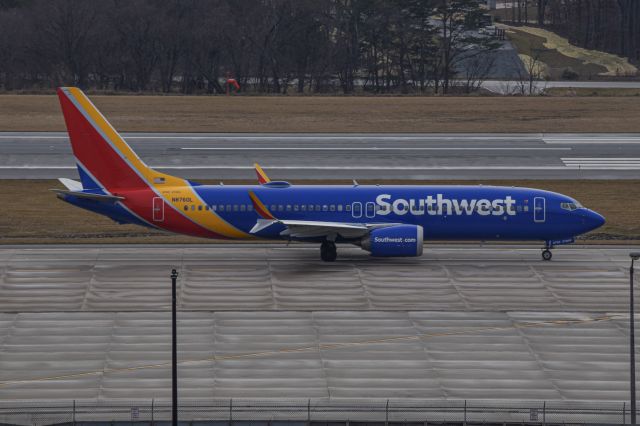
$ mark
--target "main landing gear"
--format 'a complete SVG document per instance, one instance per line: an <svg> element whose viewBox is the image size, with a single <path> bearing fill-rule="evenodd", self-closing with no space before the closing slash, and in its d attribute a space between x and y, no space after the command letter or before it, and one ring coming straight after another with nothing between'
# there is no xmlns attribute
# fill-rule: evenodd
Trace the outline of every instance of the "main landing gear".
<svg viewBox="0 0 640 426"><path fill-rule="evenodd" d="M326 262L332 262L336 260L337 256L337 251L336 246L334 242L326 240L322 242L320 249L321 259Z"/></svg>
<svg viewBox="0 0 640 426"><path fill-rule="evenodd" d="M545 261L550 261L552 258L552 254L551 250L553 247L553 245L549 242L548 241L545 245L545 247L542 252L542 259Z"/></svg>

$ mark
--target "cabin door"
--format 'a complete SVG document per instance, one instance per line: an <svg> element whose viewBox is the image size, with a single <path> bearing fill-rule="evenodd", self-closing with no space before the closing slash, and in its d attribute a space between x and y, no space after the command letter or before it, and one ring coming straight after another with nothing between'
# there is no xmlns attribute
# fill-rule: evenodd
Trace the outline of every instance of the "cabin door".
<svg viewBox="0 0 640 426"><path fill-rule="evenodd" d="M534 222L539 223L545 222L546 216L546 207L545 198L541 197L534 197Z"/></svg>
<svg viewBox="0 0 640 426"><path fill-rule="evenodd" d="M154 197L152 206L153 220L155 222L162 222L164 219L164 200L160 197Z"/></svg>

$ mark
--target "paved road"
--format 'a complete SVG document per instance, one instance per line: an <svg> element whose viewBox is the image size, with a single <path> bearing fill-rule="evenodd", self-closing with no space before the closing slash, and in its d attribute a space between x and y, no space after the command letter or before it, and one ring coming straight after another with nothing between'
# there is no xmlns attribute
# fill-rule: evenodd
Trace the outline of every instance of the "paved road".
<svg viewBox="0 0 640 426"><path fill-rule="evenodd" d="M640 134L354 134L155 134L140 133L123 135L147 164L163 171L194 179L253 179L252 164L257 160L274 179L512 179L516 178L549 179L565 178L578 179L631 179L640 177ZM0 179L78 177L66 133L0 133Z"/></svg>
<svg viewBox="0 0 640 426"><path fill-rule="evenodd" d="M640 81L627 81L623 82L615 81L533 81L533 87L534 93L539 93L551 88L582 89L640 89ZM489 80L482 82L482 87L495 93L506 94L528 94L529 90L529 82L516 80Z"/></svg>
<svg viewBox="0 0 640 426"><path fill-rule="evenodd" d="M625 311L628 301L628 254L631 248L594 248L560 247L555 250L553 262L541 261L539 248L530 246L425 246L425 254L419 258L374 259L357 247L339 247L339 261L329 264L319 261L318 246L303 244L292 247L264 244L214 244L182 247L150 246L97 247L65 246L58 248L0 248L0 312L66 311L72 312L164 310L169 300L168 273L173 266L180 271L180 305L183 310L251 311L378 310L509 311L513 310L596 312Z"/></svg>
<svg viewBox="0 0 640 426"><path fill-rule="evenodd" d="M627 322L628 256L633 247L567 247L557 249L552 263L539 261L539 248L524 246L432 246L418 259L372 259L357 248L341 250L340 261L330 264L317 261L317 246L284 247L280 245L239 244L191 246L21 246L0 248L0 334L0 400L98 400L102 401L166 399L170 393L169 367L144 368L170 361L167 273L171 267L179 268L180 377L181 397L210 402L214 398L272 398L282 402L291 398L375 398L480 400L601 401L623 402L628 396Z"/></svg>

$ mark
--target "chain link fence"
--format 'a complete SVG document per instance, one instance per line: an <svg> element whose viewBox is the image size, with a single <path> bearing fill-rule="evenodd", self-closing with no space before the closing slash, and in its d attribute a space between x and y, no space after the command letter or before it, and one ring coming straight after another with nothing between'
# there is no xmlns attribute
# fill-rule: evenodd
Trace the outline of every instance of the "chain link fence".
<svg viewBox="0 0 640 426"><path fill-rule="evenodd" d="M630 423L629 407L627 403L548 402L541 401L529 402L500 401L428 400L340 400L252 400L215 399L211 400L179 400L179 418L181 422L216 422L219 426L236 424L269 425L283 422L301 425L357 422L384 425L426 425L430 423L494 424L521 423L546 425L561 424L621 424ZM0 401L0 424L11 425L46 425L66 423L79 424L103 422L126 424L137 423L152 425L157 422L171 422L171 402L166 400L141 401L104 402L88 401L59 401L48 403L40 401Z"/></svg>

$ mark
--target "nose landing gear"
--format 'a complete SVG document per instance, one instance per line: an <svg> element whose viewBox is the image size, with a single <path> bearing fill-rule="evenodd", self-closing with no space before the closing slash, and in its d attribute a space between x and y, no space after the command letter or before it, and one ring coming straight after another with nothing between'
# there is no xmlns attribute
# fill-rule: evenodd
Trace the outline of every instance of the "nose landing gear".
<svg viewBox="0 0 640 426"><path fill-rule="evenodd" d="M326 262L332 262L336 260L337 256L337 251L336 246L334 242L326 240L322 242L320 249L321 259Z"/></svg>

